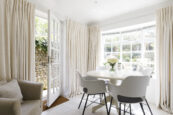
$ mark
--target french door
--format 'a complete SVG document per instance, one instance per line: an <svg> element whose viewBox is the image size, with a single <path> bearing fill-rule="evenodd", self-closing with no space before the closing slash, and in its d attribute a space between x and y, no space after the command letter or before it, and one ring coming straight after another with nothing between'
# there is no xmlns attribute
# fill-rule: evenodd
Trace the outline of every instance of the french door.
<svg viewBox="0 0 173 115"><path fill-rule="evenodd" d="M61 81L60 83L61 77L61 44L61 24L59 20L50 12L52 11L48 11L48 58L49 62L48 69L48 90L47 101L47 105L48 107L51 106L54 101L60 96L61 88Z"/></svg>

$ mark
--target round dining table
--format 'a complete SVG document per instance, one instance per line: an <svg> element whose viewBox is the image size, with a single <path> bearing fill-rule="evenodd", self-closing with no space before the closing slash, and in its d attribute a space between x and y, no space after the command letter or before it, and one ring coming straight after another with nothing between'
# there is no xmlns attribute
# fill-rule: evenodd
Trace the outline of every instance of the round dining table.
<svg viewBox="0 0 173 115"><path fill-rule="evenodd" d="M143 76L143 74L141 72L137 71L130 71L124 70L112 72L113 71L103 70L94 70L96 71L91 71L87 72L87 74L85 75L92 77L97 78L110 80L110 82L114 84L117 80L123 80L128 77L133 76Z"/></svg>
<svg viewBox="0 0 173 115"><path fill-rule="evenodd" d="M87 74L86 75L90 77L94 77L95 78L109 80L112 84L116 84L118 83L116 82L121 80L122 81L126 78L132 76L143 76L143 74L141 72L137 71L130 71L124 70L112 72L107 70L94 70L96 71L91 71L87 72ZM93 113L99 109L104 105L102 104L95 106L92 108L92 111ZM113 105L114 105L118 108L118 102L119 101L115 100L113 101ZM110 102L110 96L107 96L107 102ZM104 100L102 100L102 103L104 103ZM117 113L118 111L118 110L117 108Z"/></svg>

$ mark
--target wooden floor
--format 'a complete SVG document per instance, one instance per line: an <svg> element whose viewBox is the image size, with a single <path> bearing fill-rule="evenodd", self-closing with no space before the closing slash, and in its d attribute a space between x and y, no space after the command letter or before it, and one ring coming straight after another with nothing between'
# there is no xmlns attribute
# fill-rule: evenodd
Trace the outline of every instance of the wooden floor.
<svg viewBox="0 0 173 115"><path fill-rule="evenodd" d="M56 100L50 107L47 107L46 102L47 104L47 100L44 100L43 103L43 111L44 111L56 106L61 106L59 105L66 102L70 100L66 98L61 96L57 99Z"/></svg>

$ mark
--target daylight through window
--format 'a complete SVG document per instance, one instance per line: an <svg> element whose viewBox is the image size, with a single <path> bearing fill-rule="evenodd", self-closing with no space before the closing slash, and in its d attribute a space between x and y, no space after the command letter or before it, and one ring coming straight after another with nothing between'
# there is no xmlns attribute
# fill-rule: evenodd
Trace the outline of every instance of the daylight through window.
<svg viewBox="0 0 173 115"><path fill-rule="evenodd" d="M102 37L104 48L104 62L110 57L115 57L119 59L119 63L121 63L121 68L124 69L131 69L133 70L138 69L136 68L140 66L145 67L149 67L153 69L154 72L154 65L155 45L156 29L155 25L151 25L153 26L149 26L131 30L118 32L112 33L104 33L103 32Z"/></svg>

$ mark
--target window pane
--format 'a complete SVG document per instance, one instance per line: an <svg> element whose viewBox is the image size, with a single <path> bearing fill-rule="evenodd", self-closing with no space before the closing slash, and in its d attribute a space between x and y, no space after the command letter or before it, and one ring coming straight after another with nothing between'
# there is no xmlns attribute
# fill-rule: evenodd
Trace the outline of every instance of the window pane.
<svg viewBox="0 0 173 115"><path fill-rule="evenodd" d="M111 53L105 53L104 55L104 59L108 59L106 58L110 57Z"/></svg>
<svg viewBox="0 0 173 115"><path fill-rule="evenodd" d="M113 37L112 42L116 42L120 41L120 34L116 34L112 37L112 39Z"/></svg>
<svg viewBox="0 0 173 115"><path fill-rule="evenodd" d="M144 38L145 41L150 41L154 40L155 36L156 31L155 33L156 29L155 27L150 27L152 28L148 28L143 30Z"/></svg>
<svg viewBox="0 0 173 115"><path fill-rule="evenodd" d="M133 44L132 47L132 51L140 51L141 49L141 44L139 43L135 44Z"/></svg>
<svg viewBox="0 0 173 115"><path fill-rule="evenodd" d="M152 42L150 43L145 43L145 48L147 51L151 51L154 50L154 43Z"/></svg>
<svg viewBox="0 0 173 115"><path fill-rule="evenodd" d="M110 36L106 36L105 38L104 36L105 42L106 43L111 43L112 38Z"/></svg>
<svg viewBox="0 0 173 115"><path fill-rule="evenodd" d="M127 42L128 41L137 41L141 39L141 32L139 31L135 31L131 32L123 33L123 41Z"/></svg>
<svg viewBox="0 0 173 115"><path fill-rule="evenodd" d="M123 51L130 51L131 49L131 45L129 44L125 45L123 45Z"/></svg>
<svg viewBox="0 0 173 115"><path fill-rule="evenodd" d="M113 43L112 52L120 52L120 45L118 44L114 44Z"/></svg>
<svg viewBox="0 0 173 115"><path fill-rule="evenodd" d="M111 52L111 44L105 44L105 49L104 47L105 51L106 52Z"/></svg>
<svg viewBox="0 0 173 115"><path fill-rule="evenodd" d="M133 63L132 66L132 70L135 71L137 70L138 64L137 63Z"/></svg>
<svg viewBox="0 0 173 115"><path fill-rule="evenodd" d="M112 53L112 56L118 59L119 61L120 57L120 53Z"/></svg>
<svg viewBox="0 0 173 115"><path fill-rule="evenodd" d="M140 62L141 58L141 53L133 53L132 56L132 61L135 62Z"/></svg>
<svg viewBox="0 0 173 115"><path fill-rule="evenodd" d="M131 64L129 63L122 63L122 69L129 70L131 70Z"/></svg>
<svg viewBox="0 0 173 115"><path fill-rule="evenodd" d="M153 62L154 60L154 52L148 52L150 53L145 53L144 57L146 61L146 63L149 62Z"/></svg>
<svg viewBox="0 0 173 115"><path fill-rule="evenodd" d="M147 67L149 67L153 69L154 72L154 64L147 64Z"/></svg>
<svg viewBox="0 0 173 115"><path fill-rule="evenodd" d="M130 53L123 53L123 61L126 62L130 62L131 57Z"/></svg>

